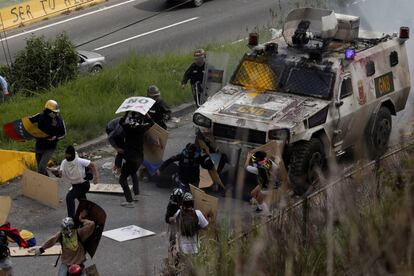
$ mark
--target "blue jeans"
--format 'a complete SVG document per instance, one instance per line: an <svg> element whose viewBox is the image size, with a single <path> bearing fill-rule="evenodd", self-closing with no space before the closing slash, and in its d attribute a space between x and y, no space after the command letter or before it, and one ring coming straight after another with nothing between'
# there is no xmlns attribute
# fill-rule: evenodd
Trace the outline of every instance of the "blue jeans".
<svg viewBox="0 0 414 276"><path fill-rule="evenodd" d="M59 266L58 276L67 276L68 270L68 266L65 264L61 263L60 268Z"/></svg>

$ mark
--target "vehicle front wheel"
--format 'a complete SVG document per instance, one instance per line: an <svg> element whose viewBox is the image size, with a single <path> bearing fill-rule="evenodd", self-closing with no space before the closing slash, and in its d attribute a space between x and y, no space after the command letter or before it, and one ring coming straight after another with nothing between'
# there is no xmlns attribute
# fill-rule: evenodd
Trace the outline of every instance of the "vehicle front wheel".
<svg viewBox="0 0 414 276"><path fill-rule="evenodd" d="M325 156L323 144L318 138L313 138L309 141L304 141L299 143L293 147L291 158L290 156L289 175L290 179L294 187L295 194L299 195L303 195L308 189L311 185L318 182L319 178L319 171L323 169L325 162Z"/></svg>
<svg viewBox="0 0 414 276"><path fill-rule="evenodd" d="M369 158L373 159L377 158L381 156L385 153L387 149L392 128L392 122L390 109L382 105L377 113L375 118L371 124L369 125L369 129L367 139Z"/></svg>
<svg viewBox="0 0 414 276"><path fill-rule="evenodd" d="M202 0L193 0L193 4L195 7L199 7L205 2Z"/></svg>

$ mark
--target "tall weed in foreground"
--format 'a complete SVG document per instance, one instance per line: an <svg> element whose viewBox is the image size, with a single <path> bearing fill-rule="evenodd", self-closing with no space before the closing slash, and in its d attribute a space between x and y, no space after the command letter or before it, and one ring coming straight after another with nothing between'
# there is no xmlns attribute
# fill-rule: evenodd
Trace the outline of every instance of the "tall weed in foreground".
<svg viewBox="0 0 414 276"><path fill-rule="evenodd" d="M303 209L299 208L287 213L281 213L277 220L267 224L252 234L229 244L229 232L220 228L216 234L205 240L198 256L187 258L181 275L411 275L414 269L414 156L412 149L399 156L402 160L398 158L382 162L379 174L374 168L362 170L360 174L346 180L329 191L309 200L309 211L306 223L304 222ZM394 167L399 167L401 171L396 171Z"/></svg>

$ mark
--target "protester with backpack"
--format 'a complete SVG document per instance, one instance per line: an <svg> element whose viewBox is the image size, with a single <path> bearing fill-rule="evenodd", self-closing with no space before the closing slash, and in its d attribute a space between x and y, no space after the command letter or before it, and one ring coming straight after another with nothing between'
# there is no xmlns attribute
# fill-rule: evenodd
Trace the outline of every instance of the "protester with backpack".
<svg viewBox="0 0 414 276"><path fill-rule="evenodd" d="M97 185L98 181L99 175L95 164L89 160L81 158L79 158L73 146L68 146L65 152L65 159L62 161L58 175L63 178L72 185L71 189L69 191L66 196L66 198L68 217L74 218L75 212L75 199L86 199L86 194L89 190L90 186L90 182L89 181L93 179L93 183Z"/></svg>
<svg viewBox="0 0 414 276"><path fill-rule="evenodd" d="M120 124L121 117L117 117L109 122L108 123L106 127L106 132L108 136L108 141L112 147L116 150L117 154L116 153L115 160L113 170L114 175L119 175L121 170L125 148L125 134Z"/></svg>
<svg viewBox="0 0 414 276"><path fill-rule="evenodd" d="M71 217L67 217L62 220L61 226L61 230L52 237L41 246L34 249L35 253L35 256L39 256L44 253L46 249L51 247L58 242L62 245L61 261L61 265L58 272L58 276L66 276L68 273L68 269L73 265L78 264L83 270L86 259L86 252L83 243L94 233L95 227L95 222L90 220L86 219L87 212L84 210L79 214L80 227L76 228L75 222Z"/></svg>
<svg viewBox="0 0 414 276"><path fill-rule="evenodd" d="M160 175L163 170L170 164L173 162L178 162L179 168L178 175L178 179L180 182L180 188L185 192L190 192L189 183L197 187L198 187L200 180L200 166L205 169L210 170L215 167L209 155L202 151L197 145L192 143L188 143L181 153L171 157L165 161L163 163L159 169L156 174Z"/></svg>
<svg viewBox="0 0 414 276"><path fill-rule="evenodd" d="M178 210L171 221L175 223L177 227L177 248L179 253L184 254L197 254L199 251L199 241L198 237L200 229L206 229L209 224L208 220L204 216L200 210L194 210L194 200L192 194L188 192L184 194L181 208Z"/></svg>

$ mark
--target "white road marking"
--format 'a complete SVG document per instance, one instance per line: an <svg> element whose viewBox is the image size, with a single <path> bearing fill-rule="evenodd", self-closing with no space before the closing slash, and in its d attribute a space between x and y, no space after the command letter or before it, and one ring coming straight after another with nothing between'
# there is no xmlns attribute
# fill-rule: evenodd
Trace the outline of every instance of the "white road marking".
<svg viewBox="0 0 414 276"><path fill-rule="evenodd" d="M112 5L113 6L106 6L96 10L83 14L76 16L60 21L34 29L25 31L21 33L15 35L9 36L0 40L0 42L6 40L10 40L10 39L29 34L33 33L37 31L49 28L75 20L84 17L97 13L101 12L121 6L129 3L137 1L138 0L127 0L127 1Z"/></svg>
<svg viewBox="0 0 414 276"><path fill-rule="evenodd" d="M199 19L199 17L195 17L182 21L163 27L150 31L137 35L131 37L112 43L93 49L93 51L97 51L114 46L131 40L145 36L151 34L170 28L183 24Z"/></svg>

